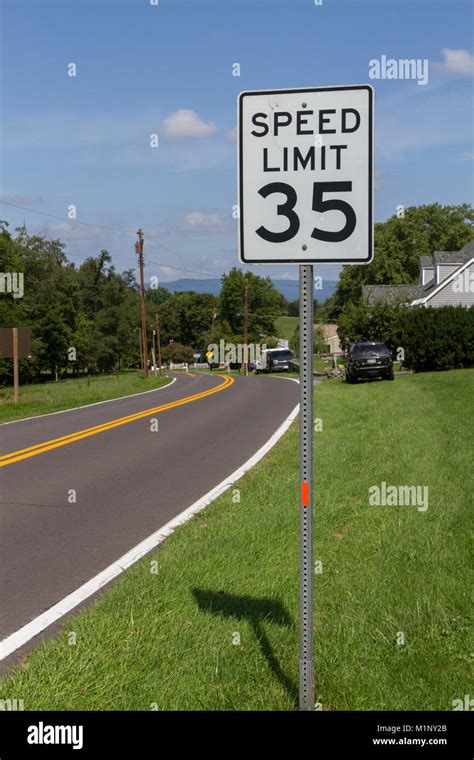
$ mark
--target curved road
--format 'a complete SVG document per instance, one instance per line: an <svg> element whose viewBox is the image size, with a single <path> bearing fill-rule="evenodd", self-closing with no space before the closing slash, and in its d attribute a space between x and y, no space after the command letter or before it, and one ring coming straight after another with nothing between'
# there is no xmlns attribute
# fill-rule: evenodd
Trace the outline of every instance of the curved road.
<svg viewBox="0 0 474 760"><path fill-rule="evenodd" d="M228 477L265 443L298 403L298 384L276 377L233 377L202 375L177 375L175 383L155 391L56 414L0 425L0 550L1 554L0 611L0 639L7 637L79 587Z"/></svg>

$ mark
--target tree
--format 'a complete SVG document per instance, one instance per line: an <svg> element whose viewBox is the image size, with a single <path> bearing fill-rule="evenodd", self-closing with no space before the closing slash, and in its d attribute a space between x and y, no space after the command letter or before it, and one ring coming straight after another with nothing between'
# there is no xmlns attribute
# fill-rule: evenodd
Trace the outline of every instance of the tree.
<svg viewBox="0 0 474 760"><path fill-rule="evenodd" d="M297 299L288 303L288 316L297 317L299 316L299 300Z"/></svg>
<svg viewBox="0 0 474 760"><path fill-rule="evenodd" d="M322 325L313 325L313 353L323 353L327 344L325 337L324 329ZM299 342L300 332L299 325L297 325L289 341L289 348L297 355L299 355Z"/></svg>
<svg viewBox="0 0 474 760"><path fill-rule="evenodd" d="M192 363L194 360L194 352L192 348L176 342L171 342L162 349L162 357L164 361L170 361L174 363Z"/></svg>
<svg viewBox="0 0 474 760"><path fill-rule="evenodd" d="M173 341L198 348L203 346L203 334L211 328L213 317L217 304L217 300L212 294L201 294L190 292L178 292L170 295L157 309L160 320L160 331L163 344Z"/></svg>
<svg viewBox="0 0 474 760"><path fill-rule="evenodd" d="M222 276L222 285L219 300L219 319L228 323L233 335L244 334L245 290L245 285L248 284L248 311L249 315L248 328L249 342L258 343L262 334L275 334L275 319L278 315L280 310L281 295L274 285L269 277L264 278L252 273L233 268L230 273Z"/></svg>
<svg viewBox="0 0 474 760"><path fill-rule="evenodd" d="M375 225L374 236L375 253L373 262L366 266L345 266L341 272L333 303L331 317L336 318L348 302L356 302L361 298L363 285L374 284L410 284L418 281L420 256L430 255L436 250L457 251L474 237L473 223L474 213L469 203L456 206L443 206L436 204L406 208L403 217L395 215L385 221Z"/></svg>
<svg viewBox="0 0 474 760"><path fill-rule="evenodd" d="M379 341L384 342L391 351L395 352L398 347L403 345L401 334L401 316L405 308L402 303L394 305L389 305L381 302L371 305L363 299L357 303L348 303L338 319L338 334L343 348L347 350L352 342Z"/></svg>

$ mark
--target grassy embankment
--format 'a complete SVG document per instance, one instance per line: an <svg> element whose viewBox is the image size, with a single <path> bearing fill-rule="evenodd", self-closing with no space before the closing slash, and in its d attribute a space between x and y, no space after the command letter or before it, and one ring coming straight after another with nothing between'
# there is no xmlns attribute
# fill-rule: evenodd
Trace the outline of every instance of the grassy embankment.
<svg viewBox="0 0 474 760"><path fill-rule="evenodd" d="M469 537L472 506L474 428L472 416L473 370L407 376L392 383L374 382L351 386L331 380L315 388L315 416L323 419L323 431L315 433L315 559L322 562L322 573L315 574L315 651L316 697L325 710L452 710L452 700L469 693L473 644L469 631L471 555ZM298 432L295 424L268 456L239 482L240 504L232 488L189 523L176 531L160 549L131 569L93 605L67 621L61 635L36 649L1 685L1 698L24 698L26 709L170 709L295 710L298 668ZM429 505L426 512L412 506L370 506L369 486L387 484L429 486ZM68 644L68 633L76 633L76 645Z"/></svg>
<svg viewBox="0 0 474 760"><path fill-rule="evenodd" d="M10 386L0 390L0 423L23 418L71 408L141 392L159 387L169 382L168 378L151 376L146 380L137 372L124 372L117 375L101 375L61 381L57 383L51 382L20 386L20 397L18 405L13 403L13 390Z"/></svg>

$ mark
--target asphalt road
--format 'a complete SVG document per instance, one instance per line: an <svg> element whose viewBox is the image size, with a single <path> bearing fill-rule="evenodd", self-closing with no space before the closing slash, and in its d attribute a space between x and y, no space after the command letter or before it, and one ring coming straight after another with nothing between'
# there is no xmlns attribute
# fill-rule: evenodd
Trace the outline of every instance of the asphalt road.
<svg viewBox="0 0 474 760"><path fill-rule="evenodd" d="M0 425L0 639L4 639L79 587L229 476L266 442L298 402L298 384L278 377L236 377L229 386L221 375L178 375L175 383L157 391L58 414ZM197 395L190 403L182 400ZM130 421L122 419L136 414Z"/></svg>

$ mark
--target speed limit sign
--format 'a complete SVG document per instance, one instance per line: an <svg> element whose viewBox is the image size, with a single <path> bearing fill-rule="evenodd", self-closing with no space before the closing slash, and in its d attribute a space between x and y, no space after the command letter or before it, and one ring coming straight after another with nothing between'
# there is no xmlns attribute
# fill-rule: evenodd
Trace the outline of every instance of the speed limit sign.
<svg viewBox="0 0 474 760"><path fill-rule="evenodd" d="M341 86L242 92L239 97L239 189L240 223L239 247L241 262L257 264L297 263L368 263L372 260L373 238L373 89L368 85Z"/></svg>
<svg viewBox="0 0 474 760"><path fill-rule="evenodd" d="M300 433L300 619L299 704L301 710L313 710L314 704L313 508L313 423L313 349L314 263L351 264L370 263L373 253L373 92L369 85L342 86L242 92L239 97L239 252L241 262L251 264L298 263L300 283L299 316Z"/></svg>

